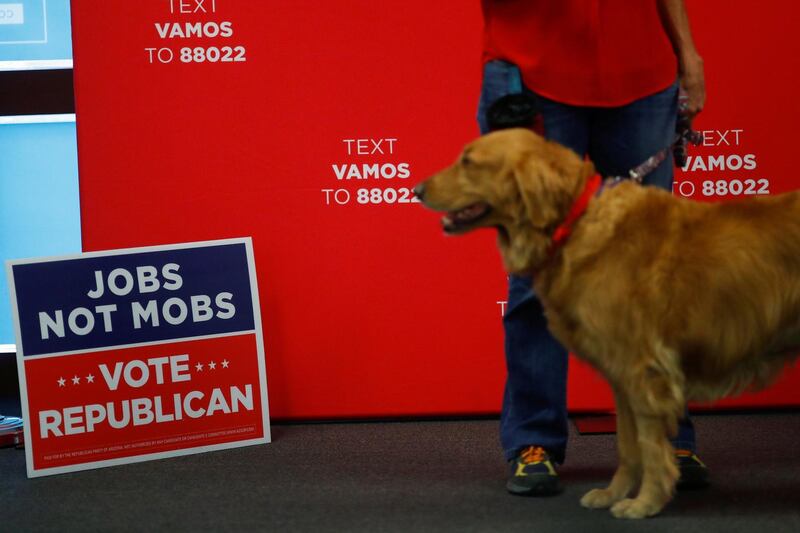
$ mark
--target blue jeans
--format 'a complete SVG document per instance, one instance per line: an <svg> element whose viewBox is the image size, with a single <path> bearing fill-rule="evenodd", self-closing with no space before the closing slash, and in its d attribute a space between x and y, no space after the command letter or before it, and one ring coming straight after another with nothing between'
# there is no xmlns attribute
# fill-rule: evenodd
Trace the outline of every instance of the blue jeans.
<svg viewBox="0 0 800 533"><path fill-rule="evenodd" d="M541 304L532 288L532 280L528 277L509 276L508 302L504 319L507 374L501 417L501 441L506 459L511 460L524 447L535 444L545 447L557 462L563 462L568 435L566 397L568 351L549 333ZM667 89L624 106L611 108L580 107L562 104L534 94L542 114L545 136L570 148L580 155L588 155L603 176L627 175L627 171L670 144L673 138L677 113L677 82ZM523 85L519 71L514 65L499 60L485 64L478 116L481 133L487 133L486 110L497 99L508 94L530 91ZM643 180L645 184L671 190L673 177L672 161L669 157ZM677 437L672 443L678 448L695 450L695 432L687 413L680 424Z"/></svg>

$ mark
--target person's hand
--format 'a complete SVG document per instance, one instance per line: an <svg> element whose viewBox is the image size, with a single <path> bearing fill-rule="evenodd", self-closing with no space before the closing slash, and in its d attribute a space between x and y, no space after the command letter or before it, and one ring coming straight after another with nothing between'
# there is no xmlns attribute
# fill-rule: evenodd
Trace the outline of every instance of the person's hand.
<svg viewBox="0 0 800 533"><path fill-rule="evenodd" d="M690 118L694 118L703 108L705 104L706 97L703 59L698 54L694 53L681 58L680 64L679 79L681 86L688 96L688 114Z"/></svg>

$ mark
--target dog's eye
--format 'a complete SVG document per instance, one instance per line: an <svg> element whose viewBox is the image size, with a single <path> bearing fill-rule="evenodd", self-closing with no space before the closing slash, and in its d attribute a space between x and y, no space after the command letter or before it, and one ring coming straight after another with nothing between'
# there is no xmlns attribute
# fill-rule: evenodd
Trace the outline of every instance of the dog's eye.
<svg viewBox="0 0 800 533"><path fill-rule="evenodd" d="M465 167L468 167L473 165L474 164L473 160L468 157L470 156L464 155L461 160L461 165Z"/></svg>

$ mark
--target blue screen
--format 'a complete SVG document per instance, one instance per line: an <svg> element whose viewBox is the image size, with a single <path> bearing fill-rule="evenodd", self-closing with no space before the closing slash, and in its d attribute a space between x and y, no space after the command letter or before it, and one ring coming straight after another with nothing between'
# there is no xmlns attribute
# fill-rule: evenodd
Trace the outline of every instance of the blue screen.
<svg viewBox="0 0 800 533"><path fill-rule="evenodd" d="M75 122L33 124L0 124L0 145L4 148L0 167L0 259L5 260L81 252L81 243L76 134ZM4 268L0 281L0 345L15 344L8 286Z"/></svg>
<svg viewBox="0 0 800 533"><path fill-rule="evenodd" d="M0 145L3 149L0 164L0 262L11 259L81 252L81 246L76 145L74 116L57 116L50 118L38 117L0 117ZM0 0L0 70L8 71L44 68L72 68L72 52L70 6L69 0ZM13 351L14 337L7 279L4 271L0 278L0 351Z"/></svg>
<svg viewBox="0 0 800 533"><path fill-rule="evenodd" d="M0 61L68 60L72 58L70 8L68 0L0 0Z"/></svg>

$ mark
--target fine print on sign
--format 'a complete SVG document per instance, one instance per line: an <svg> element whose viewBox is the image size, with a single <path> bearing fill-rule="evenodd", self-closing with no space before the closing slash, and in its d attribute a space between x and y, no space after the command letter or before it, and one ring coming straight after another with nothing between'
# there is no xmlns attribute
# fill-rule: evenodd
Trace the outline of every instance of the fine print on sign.
<svg viewBox="0 0 800 533"><path fill-rule="evenodd" d="M237 239L202 243L91 253L69 257L7 262L15 322L29 477L269 442L267 391L261 325L251 240Z"/></svg>
<svg viewBox="0 0 800 533"><path fill-rule="evenodd" d="M223 0L163 0L165 20L154 22L154 36L159 42L159 46L144 47L148 64L169 64L175 62L186 63L239 63L247 61L247 51L245 46L235 41L236 36L233 22L226 20L219 20L218 5Z"/></svg>

